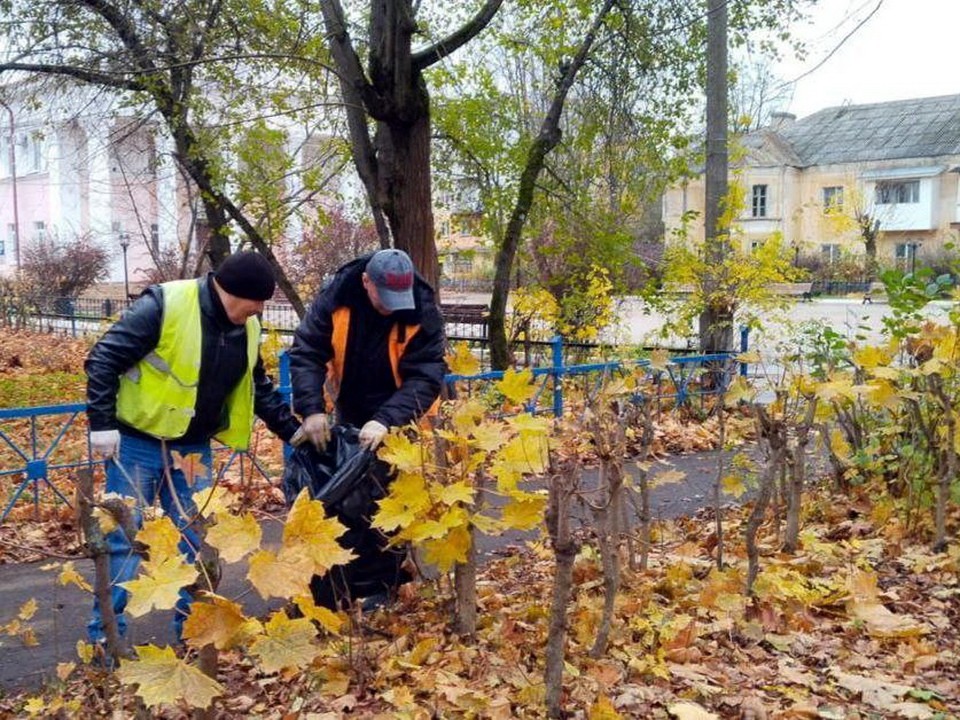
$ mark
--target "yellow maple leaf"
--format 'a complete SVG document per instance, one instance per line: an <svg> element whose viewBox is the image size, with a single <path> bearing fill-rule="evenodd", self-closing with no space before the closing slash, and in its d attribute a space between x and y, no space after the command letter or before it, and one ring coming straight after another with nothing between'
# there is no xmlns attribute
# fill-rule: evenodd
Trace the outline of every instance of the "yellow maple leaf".
<svg viewBox="0 0 960 720"><path fill-rule="evenodd" d="M96 505L91 512L92 517L96 520L103 535L107 535L118 528L118 524L114 515L102 507Z"/></svg>
<svg viewBox="0 0 960 720"><path fill-rule="evenodd" d="M724 402L727 407L735 407L742 402L750 403L756 398L757 390L745 377L738 375L729 385L724 395Z"/></svg>
<svg viewBox="0 0 960 720"><path fill-rule="evenodd" d="M128 685L137 685L136 693L148 708L163 704L175 704L179 701L184 701L194 708L208 708L214 698L223 693L223 686L197 668L178 658L172 648L160 648L152 645L136 646L137 660L121 660L117 675L121 682Z"/></svg>
<svg viewBox="0 0 960 720"><path fill-rule="evenodd" d="M546 497L527 494L523 499L513 499L502 508L502 521L505 527L520 530L525 530L534 528L543 520Z"/></svg>
<svg viewBox="0 0 960 720"><path fill-rule="evenodd" d="M865 571L857 571L848 580L848 588L850 592L850 598L847 602L847 612L853 618L861 621L871 636L881 638L894 638L913 637L927 633L928 629L908 615L899 615L892 612L880 601L876 574Z"/></svg>
<svg viewBox="0 0 960 720"><path fill-rule="evenodd" d="M346 527L335 517L326 517L326 512L322 503L311 499L305 494L301 492L290 511L283 532L283 548L297 551L313 560L314 566L313 573L321 575L333 566L349 562L355 556L352 552L342 547L336 540L346 532Z"/></svg>
<svg viewBox="0 0 960 720"><path fill-rule="evenodd" d="M158 518L146 521L138 532L136 537L137 541L149 547L150 562L158 562L166 558L173 557L179 555L178 545L181 539L180 532L168 516Z"/></svg>
<svg viewBox="0 0 960 720"><path fill-rule="evenodd" d="M85 664L90 664L93 659L95 651L94 645L81 639L76 642L76 651L79 659Z"/></svg>
<svg viewBox="0 0 960 720"><path fill-rule="evenodd" d="M620 720L621 716L616 710L612 702L604 695L600 695L595 703L590 708L588 715L588 720Z"/></svg>
<svg viewBox="0 0 960 720"><path fill-rule="evenodd" d="M423 450L419 444L412 441L403 433L392 433L384 439L383 444L378 452L378 457L400 471L410 473L418 471L422 468L424 461Z"/></svg>
<svg viewBox="0 0 960 720"><path fill-rule="evenodd" d="M852 384L849 378L841 378L828 382L822 382L817 387L816 394L819 399L828 402L841 399L852 400L856 397L852 389Z"/></svg>
<svg viewBox="0 0 960 720"><path fill-rule="evenodd" d="M485 452L493 452L500 448L508 438L498 423L483 423L474 427L470 431L471 445Z"/></svg>
<svg viewBox="0 0 960 720"><path fill-rule="evenodd" d="M422 515L426 514L433 505L423 477L419 474L401 472L391 485L387 496L378 502L378 509L373 519L373 526L388 532L398 528L407 527L418 519Z"/></svg>
<svg viewBox="0 0 960 720"><path fill-rule="evenodd" d="M457 527L452 530L441 539L433 539L425 540L422 545L425 560L429 563L435 565L442 572L447 572L457 563L466 562L467 554L471 543L470 534L466 527Z"/></svg>
<svg viewBox="0 0 960 720"><path fill-rule="evenodd" d="M475 514L471 516L471 522L474 527L488 535L494 535L499 533L506 529L502 521L498 518L491 517L483 514Z"/></svg>
<svg viewBox="0 0 960 720"><path fill-rule="evenodd" d="M889 355L883 347L870 345L856 349L852 354L852 360L856 366L869 370L882 365L888 365L891 359Z"/></svg>
<svg viewBox="0 0 960 720"><path fill-rule="evenodd" d="M174 607L179 597L180 589L196 581L198 572L195 566L185 563L181 556L163 558L159 563L143 564L145 573L133 580L119 584L130 593L127 611L134 617L142 616L154 608L161 609L170 609Z"/></svg>
<svg viewBox="0 0 960 720"><path fill-rule="evenodd" d="M313 574L313 562L311 558L288 552L279 555L269 550L259 550L252 555L249 562L248 578L263 599L272 597L289 598L308 593L310 580Z"/></svg>
<svg viewBox="0 0 960 720"><path fill-rule="evenodd" d="M536 387L532 383L533 374L529 368L518 372L511 368L505 371L502 379L494 384L495 388L512 403L516 405L524 404L532 398L536 391Z"/></svg>
<svg viewBox="0 0 960 720"><path fill-rule="evenodd" d="M479 372L480 365L478 360L473 354L466 341L457 342L453 347L453 352L447 354L446 359L449 369L452 374L462 375L466 376L473 375Z"/></svg>
<svg viewBox="0 0 960 720"><path fill-rule="evenodd" d="M192 603L190 613L185 620L183 626L183 638L191 647L200 648L210 643L220 650L226 650L236 646L242 641L248 638L251 627L248 619L244 615L240 605L215 594L205 594L202 600Z"/></svg>
<svg viewBox="0 0 960 720"><path fill-rule="evenodd" d="M721 484L722 492L735 498L740 498L746 491L746 487L741 476L731 474L723 477Z"/></svg>
<svg viewBox="0 0 960 720"><path fill-rule="evenodd" d="M486 407L477 397L469 397L462 400L459 400L451 406L450 419L451 425L454 431L460 435L465 435L482 422L486 414Z"/></svg>
<svg viewBox="0 0 960 720"><path fill-rule="evenodd" d="M308 594L298 596L294 598L294 602L305 618L316 622L329 632L335 635L339 635L341 631L344 621L343 616L334 612L328 608L316 605L312 596Z"/></svg>
<svg viewBox="0 0 960 720"><path fill-rule="evenodd" d="M202 455L198 453L194 453L183 455L177 451L171 450L171 454L174 468L183 472L188 487L193 487L198 480L206 480L210 479L210 471L202 461Z"/></svg>
<svg viewBox="0 0 960 720"><path fill-rule="evenodd" d="M37 716L43 713L47 710L47 706L46 702L42 696L38 697L32 697L28 699L24 705L23 710L32 716Z"/></svg>
<svg viewBox="0 0 960 720"><path fill-rule="evenodd" d="M438 501L447 505L453 505L457 503L472 504L476 491L477 490L465 482L461 481L442 487L437 494Z"/></svg>
<svg viewBox="0 0 960 720"><path fill-rule="evenodd" d="M18 617L20 620L25 622L30 620L35 614L38 608L38 604L33 597L22 604L18 613Z"/></svg>
<svg viewBox="0 0 960 720"><path fill-rule="evenodd" d="M206 535L206 541L219 551L221 559L228 563L237 562L249 553L259 549L262 533L260 525L251 513L245 513L241 515L227 514L218 515L216 524L208 529Z"/></svg>
<svg viewBox="0 0 960 720"><path fill-rule="evenodd" d="M238 495L222 485L214 485L195 492L192 496L197 512L206 518L216 515L220 517L231 513L239 504L241 499Z"/></svg>
<svg viewBox="0 0 960 720"><path fill-rule="evenodd" d="M719 716L707 710L697 703L689 702L677 702L668 706L667 710L670 715L678 720L719 720Z"/></svg>
<svg viewBox="0 0 960 720"><path fill-rule="evenodd" d="M529 439L535 437L546 438L551 429L552 422L548 417L535 415L527 413L523 413L506 419L506 424L511 428L521 435Z"/></svg>
<svg viewBox="0 0 960 720"><path fill-rule="evenodd" d="M92 592L92 587L75 569L73 561L68 561L63 564L58 580L59 584L63 586L74 584L80 588L87 591Z"/></svg>
<svg viewBox="0 0 960 720"><path fill-rule="evenodd" d="M649 367L654 370L665 371L669 362L669 354L667 350L661 348L657 348L653 350L652 349L649 360Z"/></svg>
<svg viewBox="0 0 960 720"><path fill-rule="evenodd" d="M543 438L520 435L512 439L499 450L494 459L494 463L506 466L517 472L526 473L540 473L545 472L548 461L548 446Z"/></svg>
<svg viewBox="0 0 960 720"><path fill-rule="evenodd" d="M256 638L250 646L250 653L258 660L262 670L268 673L277 672L287 668L302 669L311 663L320 650L316 642L316 631L311 621L306 618L290 619L282 609L273 615L264 627L264 634Z"/></svg>
<svg viewBox="0 0 960 720"><path fill-rule="evenodd" d="M649 484L650 488L655 488L682 482L686 479L686 473L676 469L670 469L658 472L649 479Z"/></svg>

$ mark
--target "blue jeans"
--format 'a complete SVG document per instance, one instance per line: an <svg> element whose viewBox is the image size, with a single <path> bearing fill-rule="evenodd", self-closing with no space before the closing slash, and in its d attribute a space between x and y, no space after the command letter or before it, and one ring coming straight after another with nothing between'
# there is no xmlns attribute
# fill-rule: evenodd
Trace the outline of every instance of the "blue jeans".
<svg viewBox="0 0 960 720"><path fill-rule="evenodd" d="M118 456L106 462L106 491L134 498L134 519L138 528L142 526L144 508L150 507L159 499L163 511L181 531L180 551L190 564L194 561L200 540L195 528L190 523L196 511L191 495L211 484L212 455L209 442L198 444L180 444L168 441L164 446L160 441L122 434ZM141 558L132 549L129 540L120 528L109 533L105 538L108 552L112 603L121 637L125 634L127 625L124 613L129 593L118 585L136 577ZM195 476L191 486L182 471L173 469L172 450L183 456L199 454L207 472L205 476ZM192 595L181 588L173 624L177 639L181 639L182 624L189 612ZM95 595L92 616L87 628L91 643L101 641L105 638L98 600Z"/></svg>

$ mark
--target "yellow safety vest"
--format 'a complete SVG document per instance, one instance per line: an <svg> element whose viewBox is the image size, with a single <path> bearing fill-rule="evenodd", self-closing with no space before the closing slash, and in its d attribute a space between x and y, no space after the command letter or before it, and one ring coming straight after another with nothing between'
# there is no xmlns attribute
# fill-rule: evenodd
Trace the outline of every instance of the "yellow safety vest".
<svg viewBox="0 0 960 720"><path fill-rule="evenodd" d="M185 433L195 413L203 340L199 288L199 281L191 279L163 283L163 305L161 334L156 348L121 376L117 402L117 416L123 423L159 439L177 439ZM260 321L254 316L246 321L247 353L247 369L227 398L228 426L215 437L236 450L247 450L252 429L254 409L253 370L259 357Z"/></svg>

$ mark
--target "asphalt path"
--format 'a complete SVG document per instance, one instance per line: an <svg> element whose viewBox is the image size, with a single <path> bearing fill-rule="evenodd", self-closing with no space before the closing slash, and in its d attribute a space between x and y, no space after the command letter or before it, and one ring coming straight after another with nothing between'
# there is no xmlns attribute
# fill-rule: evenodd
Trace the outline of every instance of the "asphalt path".
<svg viewBox="0 0 960 720"><path fill-rule="evenodd" d="M6 623L13 619L22 605L33 598L39 606L29 623L38 643L33 646L25 646L18 637L0 634L0 693L22 688L34 688L55 677L58 663L77 661L77 641L86 638L85 626L89 616L91 595L74 586L63 587L58 584L59 563L47 562L0 565L0 623ZM651 473L674 469L686 474L682 482L656 488L651 495L651 509L654 518L670 518L690 514L710 504L721 453L715 451L673 456L657 463ZM279 600L264 601L246 580L246 565L242 562L225 565L219 593L242 605L247 615L262 617L283 605ZM128 639L132 645L147 644L167 645L175 641L171 625L172 611L154 611L140 618L129 618ZM498 537L480 535L479 548L482 558L509 552L514 547L538 536L538 530L526 533L510 532ZM279 546L282 525L278 521L264 520L264 547ZM92 583L93 561L81 559L74 562L77 570ZM589 511L581 504L574 507L575 523L590 526ZM596 470L587 470L581 485L587 489L597 484ZM626 470L636 472L635 466L628 462Z"/></svg>

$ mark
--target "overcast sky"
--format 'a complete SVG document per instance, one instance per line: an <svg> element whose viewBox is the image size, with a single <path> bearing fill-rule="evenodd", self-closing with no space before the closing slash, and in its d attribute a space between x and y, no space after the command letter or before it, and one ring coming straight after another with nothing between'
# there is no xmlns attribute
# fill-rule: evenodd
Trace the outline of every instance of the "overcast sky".
<svg viewBox="0 0 960 720"><path fill-rule="evenodd" d="M960 0L883 0L878 11L818 68L798 81L787 110L803 117L823 108L848 102L856 104L960 93ZM794 30L808 42L809 56L801 62L786 58L775 70L783 80L794 80L815 66L879 4L880 0L819 0L813 24Z"/></svg>

